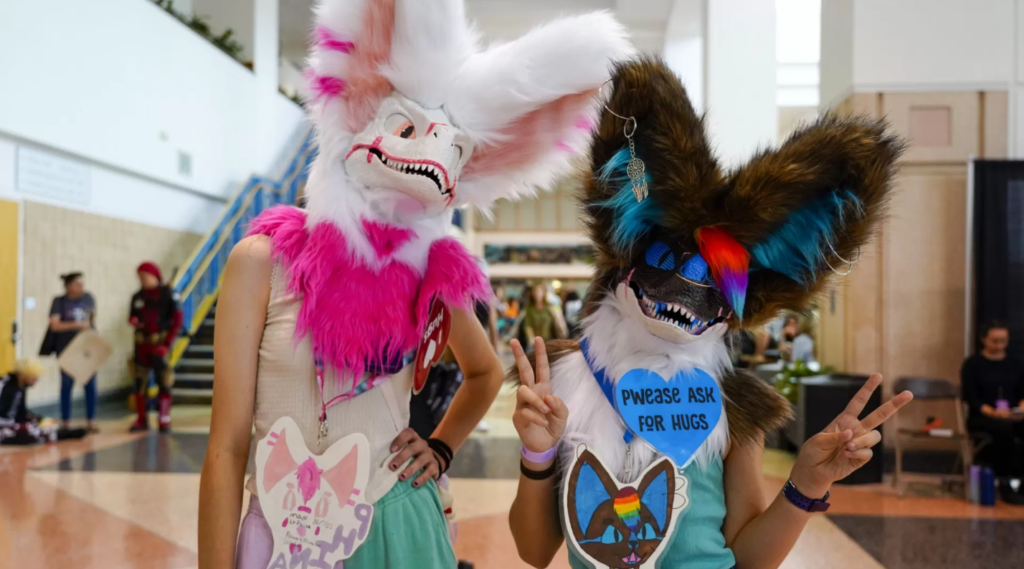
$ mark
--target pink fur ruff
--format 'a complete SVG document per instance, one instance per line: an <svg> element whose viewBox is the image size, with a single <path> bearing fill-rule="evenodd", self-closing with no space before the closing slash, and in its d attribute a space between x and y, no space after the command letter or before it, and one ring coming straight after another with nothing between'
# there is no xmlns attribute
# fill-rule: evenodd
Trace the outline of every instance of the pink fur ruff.
<svg viewBox="0 0 1024 569"><path fill-rule="evenodd" d="M471 310L475 301L489 299L492 293L487 279L461 244L450 238L442 238L431 245L426 272L422 279L410 266L381 256L381 268L368 267L351 252L341 231L330 222L322 222L307 231L305 211L290 207L276 207L264 212L254 221L249 233L267 235L272 239L274 256L282 262L289 275L288 290L303 297L295 332L296 342L310 334L313 352L337 370L351 371L354 378L361 377L368 366L379 369L389 362L416 348L429 316L431 301L437 296L450 307Z"/></svg>

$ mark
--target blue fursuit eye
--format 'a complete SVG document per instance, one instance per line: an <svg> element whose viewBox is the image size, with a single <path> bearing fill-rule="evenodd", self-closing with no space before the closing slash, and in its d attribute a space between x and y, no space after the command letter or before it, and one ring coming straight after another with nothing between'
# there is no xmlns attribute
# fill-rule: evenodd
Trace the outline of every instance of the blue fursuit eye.
<svg viewBox="0 0 1024 569"><path fill-rule="evenodd" d="M684 278L695 283L708 284L708 265L701 255L698 254L688 258L678 272Z"/></svg>
<svg viewBox="0 0 1024 569"><path fill-rule="evenodd" d="M650 245L646 252L645 257L646 261L649 266L663 270L673 270L675 267L675 256L669 246L662 242L658 241Z"/></svg>

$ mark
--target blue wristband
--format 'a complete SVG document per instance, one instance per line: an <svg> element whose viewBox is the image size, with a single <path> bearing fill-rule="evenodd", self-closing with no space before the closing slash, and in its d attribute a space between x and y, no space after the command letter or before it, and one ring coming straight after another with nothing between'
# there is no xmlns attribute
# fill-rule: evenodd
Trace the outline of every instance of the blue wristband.
<svg viewBox="0 0 1024 569"><path fill-rule="evenodd" d="M831 492L827 492L823 498L819 499L808 498L799 492L791 480L787 480L783 490L784 495L793 505L802 510L809 512L824 512L828 510L830 506L828 500Z"/></svg>

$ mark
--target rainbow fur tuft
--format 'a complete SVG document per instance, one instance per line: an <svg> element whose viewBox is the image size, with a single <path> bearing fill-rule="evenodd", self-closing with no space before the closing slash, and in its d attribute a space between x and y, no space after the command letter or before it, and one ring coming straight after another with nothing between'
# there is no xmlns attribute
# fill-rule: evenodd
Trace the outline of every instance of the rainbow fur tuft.
<svg viewBox="0 0 1024 569"><path fill-rule="evenodd" d="M790 214L785 223L766 238L751 248L755 268L769 269L782 274L797 282L808 284L814 281L822 259L831 252L827 243L834 241L836 226L843 224L846 206L851 206L859 216L863 212L859 199L850 191L836 191L832 194Z"/></svg>
<svg viewBox="0 0 1024 569"><path fill-rule="evenodd" d="M599 170L599 180L610 185L621 185L620 189L609 199L595 205L612 210L614 219L611 240L613 246L623 251L627 250L661 220L660 212L653 199L648 198L638 202L632 189L632 184L626 172L631 156L627 149L621 149ZM650 186L652 181L649 173L644 172L645 182Z"/></svg>
<svg viewBox="0 0 1024 569"><path fill-rule="evenodd" d="M613 507L615 512L620 519L634 534L639 526L641 506L641 500L636 490L632 487L625 487L620 490L614 499Z"/></svg>
<svg viewBox="0 0 1024 569"><path fill-rule="evenodd" d="M750 256L746 249L725 230L714 227L705 227L696 230L696 237L702 256L710 267L716 283L736 313L738 318L742 321L748 281Z"/></svg>

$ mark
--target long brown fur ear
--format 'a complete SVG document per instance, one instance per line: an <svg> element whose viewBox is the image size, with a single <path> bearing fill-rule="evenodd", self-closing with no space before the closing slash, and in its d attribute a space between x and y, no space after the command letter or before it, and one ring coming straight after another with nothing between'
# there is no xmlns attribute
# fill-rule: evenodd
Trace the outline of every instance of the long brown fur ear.
<svg viewBox="0 0 1024 569"><path fill-rule="evenodd" d="M781 310L804 310L833 272L843 272L858 258L860 248L871 239L878 223L884 216L898 159L905 147L902 141L886 131L886 123L859 117L845 118L830 113L793 134L778 150L762 152L729 177L719 211L727 217L718 222L751 252L750 274L744 318L744 325L755 325L773 317Z"/></svg>

